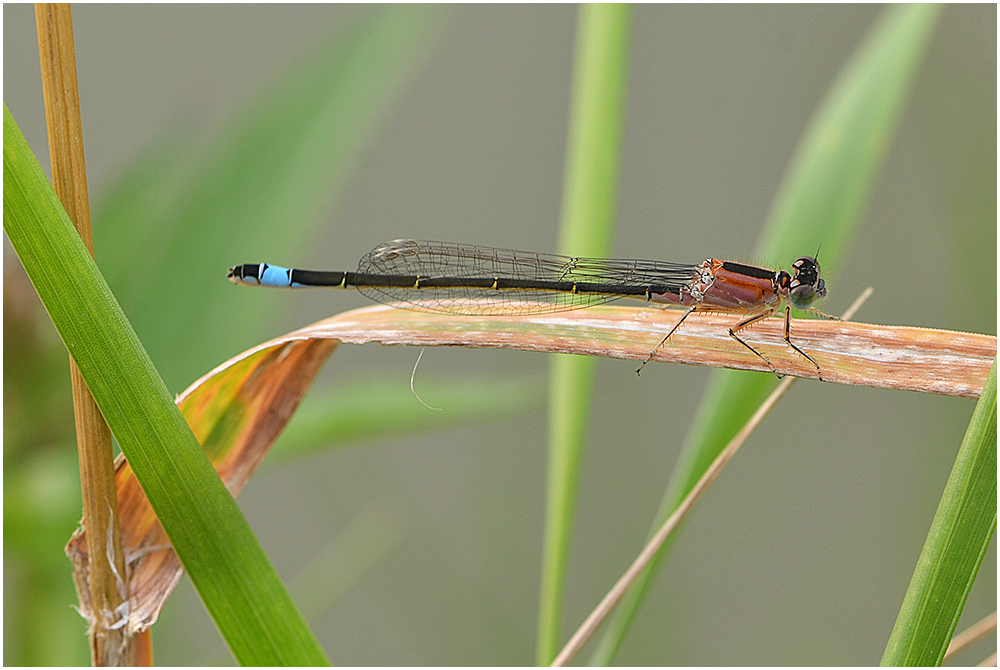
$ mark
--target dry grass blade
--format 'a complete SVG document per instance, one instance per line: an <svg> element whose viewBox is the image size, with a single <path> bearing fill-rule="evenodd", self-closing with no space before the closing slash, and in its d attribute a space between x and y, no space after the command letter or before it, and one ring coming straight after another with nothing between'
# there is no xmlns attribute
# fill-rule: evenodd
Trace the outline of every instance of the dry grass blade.
<svg viewBox="0 0 1000 670"><path fill-rule="evenodd" d="M336 343L329 340L283 340L279 338L247 351L221 365L191 385L177 400L181 411L230 493L235 496L241 491L291 417L299 402ZM120 456L116 462L116 477L122 528L122 543L126 559L131 609L127 624L131 632L146 630L154 623L162 606L183 573L181 563L127 462ZM87 532L82 527L71 538L65 550L74 564L74 580L81 598L81 611L86 615L91 607L87 587Z"/></svg>
<svg viewBox="0 0 1000 670"><path fill-rule="evenodd" d="M259 345L222 364L194 384L177 399L183 413L231 493L238 494L282 430L319 368L339 341L354 343L380 342L389 345L498 347L643 360L678 314L674 311L645 308L605 307L528 317L475 317L440 315L376 306L343 313ZM798 344L821 362L825 380L969 396L978 395L996 350L996 338L931 330L795 320L792 332ZM127 464L119 458L116 473L131 597L130 629L141 630L150 627L181 573L180 565ZM657 351L656 360L763 370L763 363L727 336L728 321L723 315L691 314L675 341ZM757 327L750 341L761 348L781 372L813 377L816 370L787 348L781 338L781 323L776 320ZM86 531L80 530L66 547L76 566L75 580L85 585ZM894 378L880 373L902 360L910 360L910 374ZM846 352L831 345L828 338L850 347ZM720 458L732 457L729 448ZM90 602L81 603L85 613Z"/></svg>
<svg viewBox="0 0 1000 670"><path fill-rule="evenodd" d="M606 306L534 316L500 317L451 316L374 306L343 313L289 334L289 338L332 338L355 344L374 342L391 345L493 347L643 360L681 315L676 309ZM820 363L823 381L967 397L979 397L998 347L994 336L909 327L812 320L792 320L791 335L795 343ZM665 346L658 348L652 360L768 372L766 364L728 336L728 328L734 324L733 315L693 312ZM816 379L816 368L782 341L782 319L772 318L751 328L744 338L770 359L779 373Z"/></svg>

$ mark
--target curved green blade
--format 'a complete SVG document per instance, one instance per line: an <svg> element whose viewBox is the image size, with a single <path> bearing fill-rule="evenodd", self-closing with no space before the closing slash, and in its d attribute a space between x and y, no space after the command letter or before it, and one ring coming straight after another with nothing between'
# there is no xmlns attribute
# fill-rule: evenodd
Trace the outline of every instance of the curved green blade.
<svg viewBox="0 0 1000 670"><path fill-rule="evenodd" d="M238 661L244 664L327 664L327 659L257 541L243 515L213 469L71 223L14 120L4 104L4 228L36 290L89 387L204 602Z"/></svg>

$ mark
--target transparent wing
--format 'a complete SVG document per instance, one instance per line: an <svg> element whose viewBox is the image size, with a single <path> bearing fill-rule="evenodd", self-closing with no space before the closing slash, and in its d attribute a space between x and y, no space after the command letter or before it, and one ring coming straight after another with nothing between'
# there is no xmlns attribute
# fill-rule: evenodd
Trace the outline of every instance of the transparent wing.
<svg viewBox="0 0 1000 670"><path fill-rule="evenodd" d="M454 314L495 315L516 315L552 312L581 308L609 302L625 297L644 299L646 289L652 289L655 293L676 292L688 285L696 273L697 265L640 260L593 259L432 241L396 240L378 246L360 260L357 272L378 275L398 275L437 278L449 277L476 280L504 278L505 288L454 286L435 288L358 286L358 290L378 302L403 302L413 309ZM573 283L578 284L578 292L566 289Z"/></svg>

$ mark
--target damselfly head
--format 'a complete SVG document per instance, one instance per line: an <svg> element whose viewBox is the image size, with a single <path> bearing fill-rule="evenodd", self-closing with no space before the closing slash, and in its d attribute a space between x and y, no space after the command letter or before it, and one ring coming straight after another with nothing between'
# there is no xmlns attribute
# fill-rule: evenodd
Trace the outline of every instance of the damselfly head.
<svg viewBox="0 0 1000 670"><path fill-rule="evenodd" d="M788 298L794 308L801 309L808 309L814 301L825 297L827 293L825 282L820 276L820 267L818 261L812 257L800 257L792 265L792 278L789 288Z"/></svg>

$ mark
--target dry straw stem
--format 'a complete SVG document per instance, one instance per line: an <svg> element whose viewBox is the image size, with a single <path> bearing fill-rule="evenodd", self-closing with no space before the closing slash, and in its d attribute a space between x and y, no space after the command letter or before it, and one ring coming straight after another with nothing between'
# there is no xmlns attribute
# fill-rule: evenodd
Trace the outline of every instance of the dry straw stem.
<svg viewBox="0 0 1000 670"><path fill-rule="evenodd" d="M660 549L673 531L750 435L795 381L795 377L786 377L762 404L743 428L720 453L692 489L688 495L654 535L625 572L581 625L552 662L553 667L565 667L593 635Z"/></svg>
<svg viewBox="0 0 1000 670"><path fill-rule="evenodd" d="M71 358L70 375L73 394L83 505L82 525L91 528L88 579L79 595L80 603L90 599L94 606L88 618L92 663L99 666L136 664L139 660L128 640L128 634L123 624L128 615L127 588L123 577L125 570L118 520L118 504L115 487L111 433L80 372ZM70 5L66 4L39 4L35 8L53 184L55 191L92 256L93 249Z"/></svg>
<svg viewBox="0 0 1000 670"><path fill-rule="evenodd" d="M966 647L990 633L996 631L997 627L997 612L993 612L968 628L964 631L954 636L944 656L944 660L946 660Z"/></svg>
<svg viewBox="0 0 1000 670"><path fill-rule="evenodd" d="M529 316L452 316L375 306L342 313L288 334L279 339L333 338L353 345L374 342L390 345L491 347L598 356L643 361L681 315L677 309L609 306ZM794 342L817 361L822 370L822 381L974 398L979 397L997 350L996 337L951 331L847 322L792 319L791 336ZM769 372L767 364L729 336L727 330L739 320L729 313L692 313L651 360ZM783 342L783 319L771 318L740 333L743 338L770 360L781 375L817 378L816 368ZM646 375L656 368L646 367Z"/></svg>
<svg viewBox="0 0 1000 670"><path fill-rule="evenodd" d="M626 571L584 621L553 661L551 666L562 667L569 663L617 605L628 589L646 568L669 536L743 444L795 381L795 377L787 377L780 383L715 459L681 503L656 532ZM842 316L845 320L850 319L873 292L869 287L855 301Z"/></svg>

